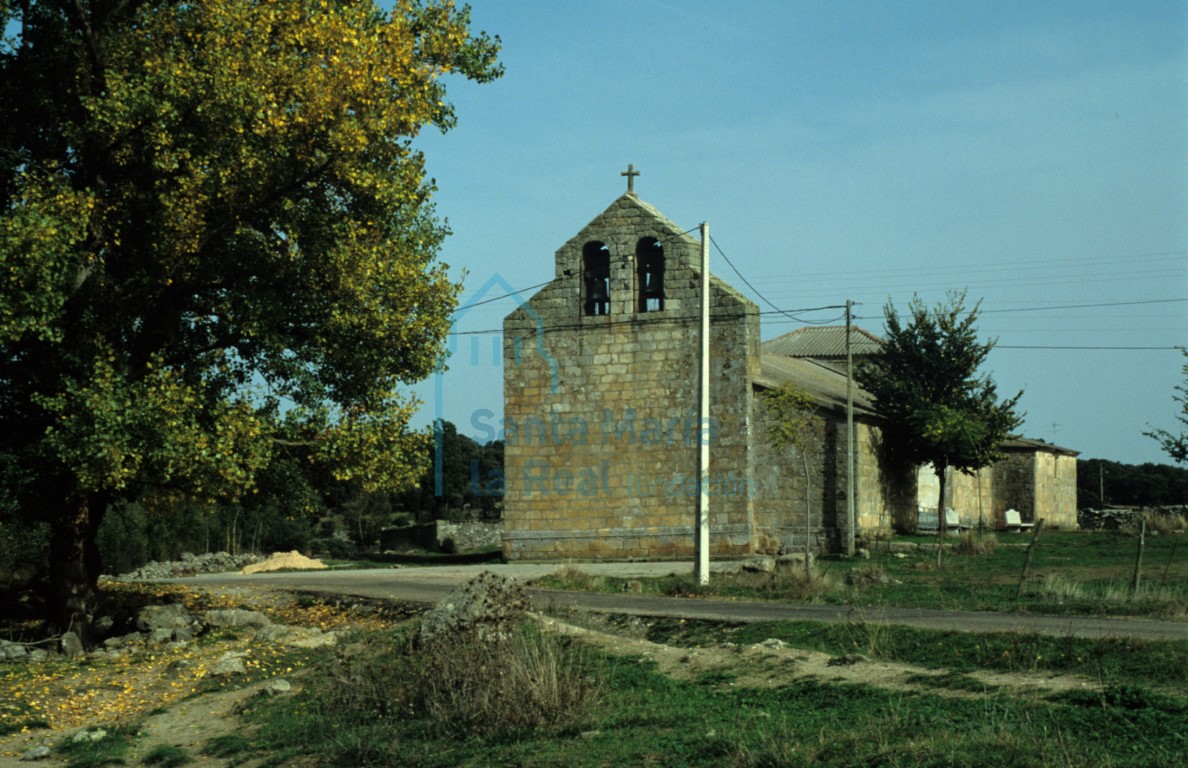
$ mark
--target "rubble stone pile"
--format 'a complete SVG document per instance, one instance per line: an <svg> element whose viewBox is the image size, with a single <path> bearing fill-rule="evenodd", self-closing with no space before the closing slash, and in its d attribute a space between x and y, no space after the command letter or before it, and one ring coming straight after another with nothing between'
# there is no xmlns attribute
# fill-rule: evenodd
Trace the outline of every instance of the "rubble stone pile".
<svg viewBox="0 0 1188 768"><path fill-rule="evenodd" d="M136 581L141 580L146 581L208 573L238 571L249 565L262 561L261 555L251 554L232 555L226 552L217 552L200 555L189 553L183 553L179 561L163 562L152 561L131 572L118 577L122 580Z"/></svg>
<svg viewBox="0 0 1188 768"><path fill-rule="evenodd" d="M1188 505L1176 505L1160 507L1109 507L1101 509L1084 508L1078 511L1078 525L1081 530L1120 530L1136 527L1142 517L1147 515L1188 516Z"/></svg>

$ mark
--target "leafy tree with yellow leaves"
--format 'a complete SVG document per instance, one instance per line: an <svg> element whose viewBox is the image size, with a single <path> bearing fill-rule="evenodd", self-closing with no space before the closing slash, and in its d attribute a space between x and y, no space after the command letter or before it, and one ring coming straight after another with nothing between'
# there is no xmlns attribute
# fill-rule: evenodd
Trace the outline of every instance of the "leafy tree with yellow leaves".
<svg viewBox="0 0 1188 768"><path fill-rule="evenodd" d="M469 11L444 0L398 0L389 13L370 1L334 0L0 0L0 246L0 466L22 516L51 522L53 620L86 633L96 604L96 531L110 502L165 490L228 500L251 491L257 473L282 449L370 490L398 489L417 479L423 436L407 428L413 404L398 388L431 373L439 359L458 289L436 257L446 230L428 201L434 186L412 141L423 127L451 128L455 120L441 78L452 72L483 83L499 76L498 39L469 32Z"/></svg>

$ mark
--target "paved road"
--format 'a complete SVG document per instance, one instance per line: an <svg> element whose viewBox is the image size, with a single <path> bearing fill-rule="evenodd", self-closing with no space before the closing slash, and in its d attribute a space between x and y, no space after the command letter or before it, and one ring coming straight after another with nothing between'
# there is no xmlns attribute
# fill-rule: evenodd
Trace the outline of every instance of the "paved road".
<svg viewBox="0 0 1188 768"><path fill-rule="evenodd" d="M1188 640L1188 623L1137 619L935 610L907 608L837 606L663 597L633 594L606 594L532 589L533 598L539 603L608 613L743 622L782 620L833 622L858 621L933 629L979 632L1012 632L1084 637L1124 637L1155 640ZM470 566L413 567L370 570L294 572L250 575L216 574L170 579L165 581L212 586L259 586L412 602L436 602L459 584L485 570L526 581L556 572L558 564L487 564ZM627 577L653 577L688 571L691 565L671 563L591 563L578 566L586 573Z"/></svg>

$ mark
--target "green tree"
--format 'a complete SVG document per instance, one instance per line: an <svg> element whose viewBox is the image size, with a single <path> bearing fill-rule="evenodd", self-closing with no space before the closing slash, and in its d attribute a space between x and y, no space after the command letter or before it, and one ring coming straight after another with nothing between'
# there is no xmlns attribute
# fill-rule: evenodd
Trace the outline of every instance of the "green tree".
<svg viewBox="0 0 1188 768"><path fill-rule="evenodd" d="M0 113L0 376L0 452L22 487L9 490L34 517L51 522L53 620L86 631L99 572L95 535L109 504L162 489L231 501L251 488L278 445L303 446L308 460L367 490L397 489L417 478L424 436L406 426L414 405L399 389L431 373L440 356L458 289L436 257L446 230L428 202L434 187L411 140L427 125L447 130L455 121L441 78L452 71L481 82L498 76L498 38L470 34L468 12L442 0L398 0L389 14L367 0L207 0L187 4L154 0L5 0L0 3Z"/></svg>
<svg viewBox="0 0 1188 768"><path fill-rule="evenodd" d="M1143 434L1158 441L1162 449L1176 462L1182 464L1188 464L1188 432L1181 432L1178 436L1164 429L1153 429ZM1180 412L1177 416L1178 421L1188 429L1188 362L1181 368L1185 378L1185 383L1176 386L1175 390L1180 394L1172 396L1174 400L1180 403ZM1181 353L1188 359L1188 348L1181 348Z"/></svg>
<svg viewBox="0 0 1188 768"><path fill-rule="evenodd" d="M941 537L946 533L944 502L946 473L950 467L969 474L993 462L1004 439L1022 423L1022 415L1015 411L1022 392L1000 401L994 381L978 371L996 342L979 342L976 327L978 305L966 313L964 292L949 295L948 300L930 309L917 296L911 300L908 323L903 323L889 300L885 308L885 343L857 371L856 380L873 397L880 419L890 459L909 465L930 464L940 483L938 518Z"/></svg>
<svg viewBox="0 0 1188 768"><path fill-rule="evenodd" d="M804 558L806 584L812 581L810 546L812 538L812 517L811 506L813 487L811 465L817 462L819 455L819 438L817 432L817 411L815 403L807 393L790 385L785 385L777 389L763 391L760 396L768 415L768 429L770 438L776 447L782 450L791 450L800 458L805 485L805 535Z"/></svg>

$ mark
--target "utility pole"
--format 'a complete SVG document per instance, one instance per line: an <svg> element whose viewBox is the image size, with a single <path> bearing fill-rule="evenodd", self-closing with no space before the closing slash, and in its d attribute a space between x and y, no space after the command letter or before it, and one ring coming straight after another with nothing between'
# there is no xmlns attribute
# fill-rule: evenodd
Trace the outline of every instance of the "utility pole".
<svg viewBox="0 0 1188 768"><path fill-rule="evenodd" d="M855 458L852 385L853 377L853 368L851 336L853 301L847 299L845 307L846 332L845 341L847 374L846 383L847 486L847 523L846 546L847 557L855 556Z"/></svg>
<svg viewBox="0 0 1188 768"><path fill-rule="evenodd" d="M699 461L698 466L699 488L695 550L696 554L695 573L698 584L703 585L709 584L709 442L710 372L709 368L710 346L710 319L709 224L704 222L700 225L701 245L701 305L700 328L699 403Z"/></svg>

